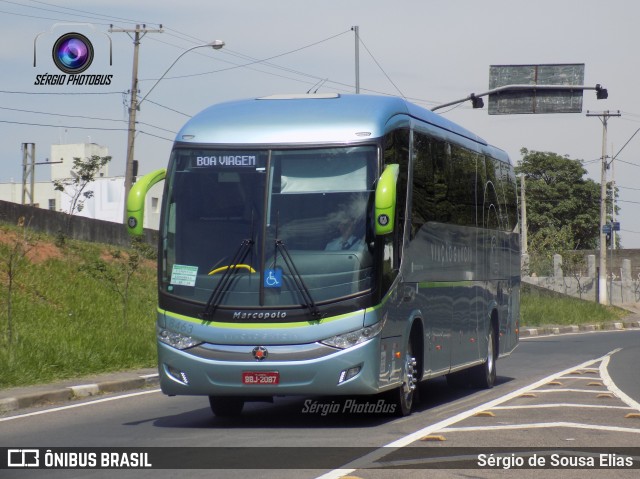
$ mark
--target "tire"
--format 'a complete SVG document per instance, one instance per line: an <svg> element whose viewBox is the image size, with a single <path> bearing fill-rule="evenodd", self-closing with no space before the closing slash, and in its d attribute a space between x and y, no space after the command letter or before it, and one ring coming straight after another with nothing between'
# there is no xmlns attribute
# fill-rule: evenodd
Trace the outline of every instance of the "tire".
<svg viewBox="0 0 640 479"><path fill-rule="evenodd" d="M391 403L395 405L394 412L396 416L402 417L410 415L414 404L414 400L416 396L417 380L416 376L417 372L416 367L417 362L413 354L413 349L410 339L407 345L403 370L403 382L401 386L390 391L388 397Z"/></svg>
<svg viewBox="0 0 640 479"><path fill-rule="evenodd" d="M469 372L471 383L474 387L484 389L490 389L495 385L496 377L497 342L493 326L490 326L488 339L487 340L487 348L486 359L484 363L470 369Z"/></svg>
<svg viewBox="0 0 640 479"><path fill-rule="evenodd" d="M213 396L209 396L210 407L215 416L220 417L236 417L240 416L244 405L244 400L240 398L235 397Z"/></svg>

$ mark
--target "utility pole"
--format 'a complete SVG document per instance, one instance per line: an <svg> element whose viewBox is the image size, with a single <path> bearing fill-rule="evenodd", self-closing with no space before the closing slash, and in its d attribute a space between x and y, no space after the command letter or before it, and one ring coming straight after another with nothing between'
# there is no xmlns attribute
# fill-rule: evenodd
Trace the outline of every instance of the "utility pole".
<svg viewBox="0 0 640 479"><path fill-rule="evenodd" d="M22 143L23 161L22 197L22 205L27 205L34 206L35 175L35 143ZM29 181L30 189L27 189L27 181ZM27 195L28 197L28 204L27 201Z"/></svg>
<svg viewBox="0 0 640 479"><path fill-rule="evenodd" d="M527 223L526 206L525 183L525 175L523 172L520 176L521 182L520 181L521 191L521 252L522 255L528 254L528 240L527 236L528 234Z"/></svg>
<svg viewBox="0 0 640 479"><path fill-rule="evenodd" d="M359 95L360 91L359 65L359 26L353 26L352 29L355 34L355 84L356 82L355 89L355 93Z"/></svg>
<svg viewBox="0 0 640 479"><path fill-rule="evenodd" d="M127 199L133 183L134 163L134 149L136 130L136 114L138 107L137 92L138 94L138 55L140 40L148 33L163 33L162 24L159 29L149 29L144 25L137 24L135 29L130 29L110 28L109 33L118 32L127 33L133 41L134 47L132 77L130 96L128 131L128 136L126 156L126 162L124 188L124 206L123 217L125 222L127 219Z"/></svg>
<svg viewBox="0 0 640 479"><path fill-rule="evenodd" d="M615 158L613 155L613 144L612 147L612 154L610 163L611 167L611 182L612 220L613 225L616 221L616 191L615 168ZM611 250L617 249L616 242L616 232L612 227L611 240Z"/></svg>
<svg viewBox="0 0 640 479"><path fill-rule="evenodd" d="M603 127L601 177L600 217L600 229L599 234L600 238L599 255L599 271L598 275L599 295L599 303L604 305L608 304L607 285L606 240L606 235L604 228L606 222L606 198L607 186L606 177L607 163L606 148L608 119L611 117L621 117L620 111L613 113L606 111L599 113L591 113L587 111L587 117L597 117L601 120Z"/></svg>

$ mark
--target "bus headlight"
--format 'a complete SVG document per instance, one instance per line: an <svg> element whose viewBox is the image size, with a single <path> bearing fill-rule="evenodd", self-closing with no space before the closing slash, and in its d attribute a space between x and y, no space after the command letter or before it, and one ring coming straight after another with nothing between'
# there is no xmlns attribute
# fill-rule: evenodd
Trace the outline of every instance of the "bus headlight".
<svg viewBox="0 0 640 479"><path fill-rule="evenodd" d="M159 341L177 349L183 350L189 348L193 347L202 343L202 341L199 341L189 336L183 335L183 334L168 330L160 327L156 327L157 333L157 338Z"/></svg>
<svg viewBox="0 0 640 479"><path fill-rule="evenodd" d="M372 326L367 326L358 330L342 334L320 341L323 344L342 349L346 349L369 340L378 335L382 330L385 321L380 321Z"/></svg>

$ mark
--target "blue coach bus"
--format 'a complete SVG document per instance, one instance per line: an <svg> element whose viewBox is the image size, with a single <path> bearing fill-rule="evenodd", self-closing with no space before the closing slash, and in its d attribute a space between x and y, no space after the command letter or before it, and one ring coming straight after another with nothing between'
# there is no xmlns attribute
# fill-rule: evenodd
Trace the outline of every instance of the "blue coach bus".
<svg viewBox="0 0 640 479"><path fill-rule="evenodd" d="M214 105L191 118L176 136L168 167L145 176L134 185L128 201L130 233L141 234L145 192L156 182L165 179L159 241L157 336L160 381L165 395L207 395L214 415L240 415L245 401L268 400L281 395L317 396L383 395L398 415L410 415L418 382L445 375L451 384L492 388L496 378L496 359L510 353L518 344L520 264L516 179L506 153L444 118L399 98L361 95L310 94L266 97Z"/></svg>

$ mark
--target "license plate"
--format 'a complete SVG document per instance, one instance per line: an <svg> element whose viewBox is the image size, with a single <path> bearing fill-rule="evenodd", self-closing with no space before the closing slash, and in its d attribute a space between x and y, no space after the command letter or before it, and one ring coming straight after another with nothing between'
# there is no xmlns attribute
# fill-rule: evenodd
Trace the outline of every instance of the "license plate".
<svg viewBox="0 0 640 479"><path fill-rule="evenodd" d="M279 371L263 372L258 372L246 371L242 373L242 383L246 385L275 385L279 384Z"/></svg>

